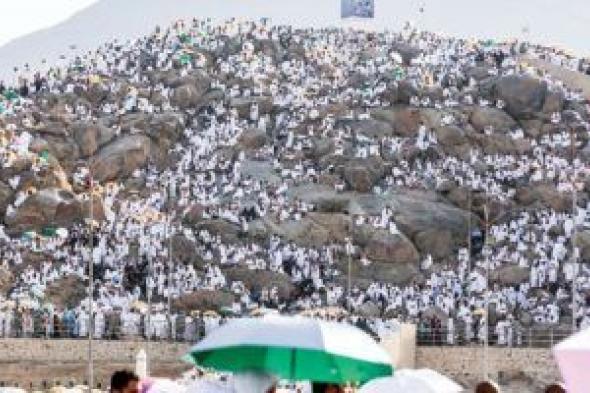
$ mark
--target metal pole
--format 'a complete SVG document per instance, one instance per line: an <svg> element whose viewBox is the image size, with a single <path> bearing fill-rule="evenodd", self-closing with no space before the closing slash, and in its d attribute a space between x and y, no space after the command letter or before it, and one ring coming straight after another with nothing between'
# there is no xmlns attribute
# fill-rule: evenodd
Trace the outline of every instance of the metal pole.
<svg viewBox="0 0 590 393"><path fill-rule="evenodd" d="M487 194L486 196L486 205L484 205L484 213L486 229L486 238L485 242L486 246L486 265L485 269L486 273L486 281L485 304L485 321L484 354L484 380L487 381L489 377L488 363L489 361L489 298L490 291L489 272L489 251L490 253L489 244L489 240L490 236L489 231L489 216L487 202Z"/></svg>
<svg viewBox="0 0 590 393"><path fill-rule="evenodd" d="M577 258L576 246L577 228L576 218L577 214L577 191L576 182L577 172L575 166L575 157L576 153L575 136L572 128L570 128L571 158L571 164L573 173L572 178L572 214L573 220L572 243L572 254L571 258L574 275L572 281L571 287L572 295L572 332L576 332L577 328L576 319L577 306L576 299L576 280L577 276L576 272Z"/></svg>
<svg viewBox="0 0 590 393"><path fill-rule="evenodd" d="M89 186L90 204L89 208L90 222L89 238L90 242L89 269L89 323L88 346L88 391L92 392L94 383L93 362L93 341L94 323L93 310L94 286L93 267L94 263L93 258L94 242L92 226L93 224L93 180L91 172L89 175Z"/></svg>
<svg viewBox="0 0 590 393"><path fill-rule="evenodd" d="M349 307L349 311L353 310L352 309L351 298L351 275L352 257L349 253L348 258L348 268L347 287L347 292Z"/></svg>
<svg viewBox="0 0 590 393"><path fill-rule="evenodd" d="M168 317L170 333L170 339L174 338L173 337L172 311L171 291L172 293L172 271L173 267L172 254L172 234L171 219L170 208L171 210L170 198L169 198L169 203L167 215L167 224L168 246L168 294L167 305Z"/></svg>
<svg viewBox="0 0 590 393"><path fill-rule="evenodd" d="M149 248L147 248L148 267L148 271L146 277L146 293L148 306L147 315L147 324L146 331L147 329L146 346L146 364L147 374L149 377L150 371L150 354L151 328L151 314L152 310L151 287L150 287L152 276L152 259L151 254Z"/></svg>
<svg viewBox="0 0 590 393"><path fill-rule="evenodd" d="M468 232L467 236L468 250L468 273L471 272L472 264L471 258L472 254L472 242L471 238L472 226L471 220L472 202L472 191L471 186L469 186L468 195Z"/></svg>

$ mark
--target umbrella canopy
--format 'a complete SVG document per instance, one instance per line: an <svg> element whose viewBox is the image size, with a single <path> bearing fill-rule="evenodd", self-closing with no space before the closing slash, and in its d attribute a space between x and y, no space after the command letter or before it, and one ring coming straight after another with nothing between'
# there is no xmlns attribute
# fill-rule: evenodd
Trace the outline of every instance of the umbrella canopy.
<svg viewBox="0 0 590 393"><path fill-rule="evenodd" d="M590 376L587 369L590 362L590 329L587 329L571 336L553 347L553 352L558 364L566 385L568 393L576 393L587 392L590 384Z"/></svg>
<svg viewBox="0 0 590 393"><path fill-rule="evenodd" d="M420 393L459 393L465 391L462 387L445 376L433 370L427 369L421 369L417 370L397 370L395 376L375 379L362 387L359 393L405 392Z"/></svg>
<svg viewBox="0 0 590 393"><path fill-rule="evenodd" d="M362 383L379 377L392 375L393 370L390 357L371 337L351 325L319 321L300 317L269 316L259 319L246 318L234 320L215 330L199 343L193 347L186 359L200 366L231 372L260 372L272 374L288 380L304 380L335 383L358 382Z"/></svg>

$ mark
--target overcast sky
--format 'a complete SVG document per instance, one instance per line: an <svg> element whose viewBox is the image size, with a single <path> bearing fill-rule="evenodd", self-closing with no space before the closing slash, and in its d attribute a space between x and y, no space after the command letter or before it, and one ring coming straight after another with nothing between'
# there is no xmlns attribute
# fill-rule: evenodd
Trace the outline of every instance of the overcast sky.
<svg viewBox="0 0 590 393"><path fill-rule="evenodd" d="M15 38L59 23L68 18L78 11L97 1L98 0L0 0L0 46Z"/></svg>
<svg viewBox="0 0 590 393"><path fill-rule="evenodd" d="M34 64L45 57L51 64L73 44L80 50L89 50L108 40L115 38L133 38L150 32L157 24L166 25L179 18L204 17L210 16L217 20L232 17L257 18L270 17L273 23L286 23L301 26L313 26L349 24L340 20L340 0L0 0L0 78L5 78L14 65ZM496 38L520 37L547 44L557 44L571 49L584 56L590 55L590 0L376 0L376 18L364 24L369 27L399 29L405 21L412 20L422 28L461 37ZM425 13L418 12L422 6ZM525 28L530 32L524 35Z"/></svg>

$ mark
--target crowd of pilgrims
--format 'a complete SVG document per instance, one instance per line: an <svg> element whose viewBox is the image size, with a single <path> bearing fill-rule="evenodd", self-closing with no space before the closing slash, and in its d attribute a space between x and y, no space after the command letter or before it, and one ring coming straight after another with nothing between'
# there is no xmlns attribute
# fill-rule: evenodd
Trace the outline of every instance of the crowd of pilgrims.
<svg viewBox="0 0 590 393"><path fill-rule="evenodd" d="M233 293L234 303L224 311L229 317L245 315L262 308L294 313L340 307L347 310L329 318L348 320L380 336L401 322L417 322L421 333L439 331L441 342L451 344L484 340L489 333L499 345L517 345L525 314L537 325L555 329L571 320L573 306L577 328L590 327L590 268L579 255L572 259L572 232L590 224L590 205L580 203L575 211L559 213L549 208L521 210L490 226L484 246L477 252L459 248L454 261L441 263L428 255L421 255L421 279L404 286L375 282L364 289L355 285L348 291L336 262L347 255L365 265L372 263L351 241L307 248L274 236L261 242L245 236L233 244L205 230L193 230L181 217L197 203L204 218L222 219L239 227L241 234L247 234L252 221L263 216L281 222L301 220L315 206L289 197L288 190L295 185L315 182L323 171L312 160L292 160L311 145L311 137L332 139L336 154L391 157L413 145L422 151L438 143L435 133L423 124L412 137L360 136L333 116L320 116L322 106L342 102L355 109L344 116L350 120L370 119L369 109L389 105L382 97L388 85L407 80L416 87L442 86L443 100L412 96L410 105L436 108L444 113L442 123L461 125L463 121L447 110L462 104L503 108L504 103L475 98L476 80L465 77L465 68L478 63L490 65L490 74L528 74L545 78L550 88L562 90L568 100L585 102L581 94L515 60L520 48L515 44L485 48L482 44L415 31L373 33L340 29L294 29L260 23L229 21L220 25L198 20L183 22L135 41L109 43L65 65L40 71L19 70L18 85L0 84L0 113L6 126L0 135L1 165L8 168L17 156L37 155L28 149L33 136L14 117L35 109L35 100L45 92L64 93L87 89L95 83L125 98L103 102L99 108L67 106L70 116L87 121L111 114L180 112L188 119L182 140L170 149L178 158L172 166L162 171L151 165L136 170L132 177L145 180L148 197L120 198L123 184L89 182L102 199L107 220L60 229L51 236L10 237L0 227L0 265L17 274L0 307L0 336L88 337L90 326L88 295L79 304L53 305L44 299L46 289L68 275L88 279L88 260L93 260L95 287L92 306L94 337L115 338L138 335L193 341L227 319L216 314L168 308L167 298L178 299L199 290L221 290ZM562 150L570 145L570 134L565 131L531 141L535 149L531 155L488 155L473 147L467 160L448 155L434 158L425 155L411 162L400 159L371 192L382 193L394 187L435 189L446 180L485 194L489 200L512 200L516 186L542 180L554 182L561 193L572 191L571 164ZM184 76L203 69L212 79L212 87L232 98L271 96L278 113L272 117L253 101L245 118L220 97L201 111L177 109L170 101L171 89L148 78L149 71L174 69ZM237 266L283 273L301 289L295 298L282 298L278 288L269 284L256 291L224 276L224 269ZM254 128L272 135L272 141L249 157L243 152L230 159L220 153L224 147L235 146L246 129ZM202 267L182 264L170 254L170 237L180 235L194 242ZM255 49L254 40L270 39L284 46L295 44L304 49L305 56L279 60ZM527 269L529 276L521 284L488 283L488 272L509 265ZM186 62L186 47L215 52L227 36L236 38L242 49L213 63L198 51ZM379 216L357 215L354 222L398 233L392 212L385 207ZM393 41L407 41L424 52L405 66L390 48ZM250 160L271 161L278 182L241 171ZM32 252L47 256L40 265L23 266L23 253ZM228 74L253 81L253 87L225 86ZM21 190L6 211L10 216L31 194ZM371 82L360 88L350 86L349 77L359 72ZM88 168L78 167L70 182L88 183ZM359 316L368 302L378 305L378 316ZM583 179L589 168L576 158L574 174ZM139 88L148 87L158 103L138 94ZM473 168L478 161L493 169L483 174ZM374 51L371 59L358 55L365 45ZM40 170L47 164L43 157L35 160L32 170ZM149 297L154 306L148 321L145 303ZM513 139L527 138L519 128L512 131ZM559 127L562 114L554 112L551 120ZM346 145L355 138L354 151L346 151ZM334 184L337 191L346 190L345 182ZM17 190L18 176L8 182ZM332 69L329 79L321 70Z"/></svg>

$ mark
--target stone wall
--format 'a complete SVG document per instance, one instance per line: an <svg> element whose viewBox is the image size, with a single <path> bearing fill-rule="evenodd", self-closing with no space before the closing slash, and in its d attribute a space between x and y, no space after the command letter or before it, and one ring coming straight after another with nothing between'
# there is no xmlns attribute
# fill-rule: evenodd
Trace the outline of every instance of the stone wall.
<svg viewBox="0 0 590 393"><path fill-rule="evenodd" d="M71 381L81 383L87 380L87 364L88 342L84 340L42 340L10 339L0 341L0 383L19 383L21 387L40 386L43 382L67 384ZM489 374L493 379L502 383L518 380L538 386L542 386L560 380L558 369L548 349L521 348L517 349L499 348L489 348L487 356L489 360ZM416 368L432 368L450 376L466 386L472 386L483 379L485 354L482 347L417 347L415 353ZM124 368L135 369L135 356L140 349L145 347L145 341L94 341L95 381L105 387L111 372ZM179 360L190 349L188 344L151 342L150 346L152 374L158 376L176 376L191 367Z"/></svg>
<svg viewBox="0 0 590 393"><path fill-rule="evenodd" d="M45 340L7 339L0 341L0 382L13 384L17 381L21 387L40 386L43 382L67 384L71 381L77 383L81 383L87 380L88 340ZM110 374L119 369L135 369L135 356L140 349L146 347L146 343L142 341L93 341L93 353L95 368L95 381L103 386L107 385ZM179 359L189 350L189 344L171 343L158 343L150 342L148 351L151 355L150 367L154 375L163 376L177 376L184 370L191 368Z"/></svg>
<svg viewBox="0 0 590 393"><path fill-rule="evenodd" d="M549 384L560 380L559 371L549 349L523 348L514 349L508 348L489 348L487 352L488 364L488 373L492 379L502 384L517 380L541 386L545 386ZM439 371L453 378L467 386L471 386L475 383L483 380L486 354L483 347L416 347L416 368L431 368Z"/></svg>

